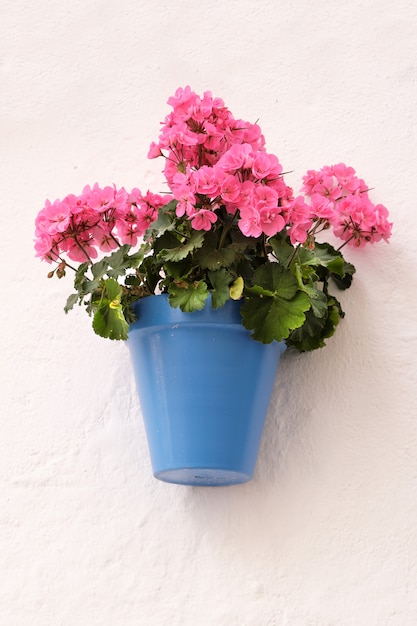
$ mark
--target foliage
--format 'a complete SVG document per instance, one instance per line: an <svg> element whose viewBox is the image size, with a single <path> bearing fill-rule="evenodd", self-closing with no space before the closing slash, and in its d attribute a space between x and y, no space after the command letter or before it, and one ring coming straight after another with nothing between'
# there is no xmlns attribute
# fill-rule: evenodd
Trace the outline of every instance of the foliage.
<svg viewBox="0 0 417 626"><path fill-rule="evenodd" d="M206 92L202 99L187 87L179 90L168 101L173 110L165 119L158 142L151 145L149 158L165 157L164 173L171 194L165 196L113 187L86 186L80 196L70 195L51 204L48 200L36 218L35 247L38 257L57 265L48 275L62 278L69 270L74 272L74 293L69 296L65 309L66 313L79 303L93 316L93 330L100 335L112 339L126 339L134 317L131 306L134 300L157 293L168 293L171 306L190 312L203 309L210 294L213 308L220 308L229 299L242 300L241 313L243 326L251 331L253 339L266 343L283 340L301 352L323 347L327 338L331 337L344 313L331 288L345 289L350 286L355 269L343 256L341 249L347 244L359 247L389 238L391 231L387 209L371 202L366 184L357 177L353 168L341 164L308 171L303 180L302 194L296 196L284 180L283 169L277 157L266 152L264 138L258 125L235 119L221 100ZM343 241L338 250L317 236L329 229Z"/></svg>

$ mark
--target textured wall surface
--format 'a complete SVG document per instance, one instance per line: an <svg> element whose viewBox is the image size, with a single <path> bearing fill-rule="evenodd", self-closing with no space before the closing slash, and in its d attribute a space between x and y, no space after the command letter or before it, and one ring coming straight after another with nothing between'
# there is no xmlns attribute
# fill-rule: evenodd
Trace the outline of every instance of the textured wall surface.
<svg viewBox="0 0 417 626"><path fill-rule="evenodd" d="M201 3L183 0L55 1L2 0L0 28L0 88L2 242L0 477L0 625L10 626L414 626L417 622L417 360L416 197L417 5L410 1L297 2L232 0ZM347 316L325 349L309 355L285 354L276 382L255 478L246 485L224 488L188 488L161 483L152 478L140 411L126 348L95 337L82 310L65 316L62 309L72 284L46 279L48 267L33 258L33 220L47 197L53 200L93 183L159 188L161 163L146 160L149 143L157 137L170 94L184 85L222 97L235 115L261 124L270 151L277 153L296 188L305 170L344 160L374 188L373 199L389 207L394 224L393 240L366 250L347 250L347 257L358 267L354 285L342 298Z"/></svg>

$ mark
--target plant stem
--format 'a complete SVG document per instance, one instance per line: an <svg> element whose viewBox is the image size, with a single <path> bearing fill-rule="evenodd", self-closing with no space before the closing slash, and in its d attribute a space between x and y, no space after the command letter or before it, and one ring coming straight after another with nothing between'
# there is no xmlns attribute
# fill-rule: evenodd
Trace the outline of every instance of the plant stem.
<svg viewBox="0 0 417 626"><path fill-rule="evenodd" d="M77 272L77 269L70 264L64 259L61 258L63 257L58 257L58 258L61 262L65 264L65 267L67 267L74 271L75 272ZM58 264L58 261L54 261L57 262Z"/></svg>
<svg viewBox="0 0 417 626"><path fill-rule="evenodd" d="M110 232L110 236L120 249L121 245L115 236Z"/></svg>
<svg viewBox="0 0 417 626"><path fill-rule="evenodd" d="M353 239L354 239L355 235L356 234L352 234L346 241L337 248L337 251L339 251Z"/></svg>
<svg viewBox="0 0 417 626"><path fill-rule="evenodd" d="M287 270L291 265L291 264L295 258L301 245L299 242L296 247L295 247L293 252L287 264Z"/></svg>
<svg viewBox="0 0 417 626"><path fill-rule="evenodd" d="M218 249L222 248L226 237L231 228L234 221L237 215L238 212L238 208L233 215L232 219L227 222L223 230L220 240L219 244Z"/></svg>
<svg viewBox="0 0 417 626"><path fill-rule="evenodd" d="M74 236L74 240L83 253L86 257L89 263L91 264L93 263L92 260L84 248L78 240L76 236Z"/></svg>

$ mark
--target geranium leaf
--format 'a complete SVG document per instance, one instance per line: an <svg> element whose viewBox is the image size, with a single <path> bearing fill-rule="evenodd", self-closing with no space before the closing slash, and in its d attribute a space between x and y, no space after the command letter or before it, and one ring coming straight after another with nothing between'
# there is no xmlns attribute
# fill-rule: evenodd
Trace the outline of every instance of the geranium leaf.
<svg viewBox="0 0 417 626"><path fill-rule="evenodd" d="M120 304L116 304L109 301L104 301L97 310L94 315L93 322L93 329L100 336L114 340L122 339L123 340L127 339L129 326L124 317L122 307Z"/></svg>
<svg viewBox="0 0 417 626"><path fill-rule="evenodd" d="M314 256L319 259L320 265L327 268L331 272L341 277L343 277L345 273L344 267L345 263L342 255L329 244L327 243L316 243L314 249Z"/></svg>
<svg viewBox="0 0 417 626"><path fill-rule="evenodd" d="M349 263L345 261L344 264L344 273L343 278L337 275L332 273L331 276L334 281L339 289L344 290L350 287L353 279L353 274L357 271L353 264Z"/></svg>
<svg viewBox="0 0 417 626"><path fill-rule="evenodd" d="M171 276L175 279L186 279L188 275L192 270L194 266L191 259L186 258L186 259L176 262L172 261L168 261L164 262L164 268L167 275Z"/></svg>
<svg viewBox="0 0 417 626"><path fill-rule="evenodd" d="M230 297L230 291L229 286L233 278L232 274L222 267L220 270L208 272L209 279L213 287L212 296L212 307L215 309L222 307Z"/></svg>
<svg viewBox="0 0 417 626"><path fill-rule="evenodd" d="M325 317L327 315L328 299L325 293L319 289L317 289L313 284L309 284L299 288L306 293L309 298L311 305L312 311L315 316L319 318Z"/></svg>
<svg viewBox="0 0 417 626"><path fill-rule="evenodd" d="M294 330L290 335L287 341L287 346L292 346L301 352L314 350L325 345L325 340L333 335L340 320L344 315L338 302L334 299L330 298L328 304L328 308L325 316L319 318L314 315L313 310L307 311L306 315L306 319L304 323L301 327Z"/></svg>
<svg viewBox="0 0 417 626"><path fill-rule="evenodd" d="M91 271L93 275L94 278L99 280L100 279L105 275L108 269L108 262L106 258L106 257L100 261L96 263L94 263L91 267Z"/></svg>
<svg viewBox="0 0 417 626"><path fill-rule="evenodd" d="M245 302L241 308L242 320L244 327L250 330L253 330L252 337L264 343L270 343L274 340L279 341L286 339L292 330L302 325L305 320L305 313L310 307L310 303L307 295L303 292L299 291L290 299L284 298L278 295L273 297L257 296L245 298Z"/></svg>
<svg viewBox="0 0 417 626"><path fill-rule="evenodd" d="M158 216L156 220L150 225L145 234L146 239L152 239L159 234L173 229L175 226L175 208L177 204L177 200L173 200L158 209Z"/></svg>
<svg viewBox="0 0 417 626"><path fill-rule="evenodd" d="M79 298L79 294L77 293L75 294L71 294L68 298L66 304L64 308L65 313L67 313L72 309L77 302Z"/></svg>
<svg viewBox="0 0 417 626"><path fill-rule="evenodd" d="M169 294L169 302L171 306L175 308L179 307L184 312L192 312L196 310L200 310L204 308L207 298L209 294L207 284L202 281L197 281L193 283L189 283L184 281L171 283L168 290Z"/></svg>
<svg viewBox="0 0 417 626"><path fill-rule="evenodd" d="M230 287L230 297L234 300L239 300L242 296L244 288L244 281L243 279L240 275L233 283Z"/></svg>
<svg viewBox="0 0 417 626"><path fill-rule="evenodd" d="M276 263L270 263L270 264L262 266L255 271L253 278L254 287L260 287L267 292L288 300L294 296L299 288L297 279L291 271Z"/></svg>
<svg viewBox="0 0 417 626"><path fill-rule="evenodd" d="M224 267L230 267L234 262L236 258L236 253L234 249L230 247L226 248L217 249L204 246L196 253L196 260L203 269L214 270Z"/></svg>
<svg viewBox="0 0 417 626"><path fill-rule="evenodd" d="M103 284L104 290L104 297L110 301L114 301L120 304L121 293L122 295L122 289L120 284L113 278L108 278L110 279L105 280Z"/></svg>
<svg viewBox="0 0 417 626"><path fill-rule="evenodd" d="M103 292L97 309L94 314L93 323L93 329L100 336L112 339L127 339L128 331L129 327L124 316L121 301L122 290L121 285L115 280L110 278L102 282L102 286Z"/></svg>
<svg viewBox="0 0 417 626"><path fill-rule="evenodd" d="M179 243L177 239L175 244L164 248L160 251L158 256L165 261L180 261L188 256L193 251L203 245L204 239L204 232L200 231L193 231L189 239L183 243Z"/></svg>
<svg viewBox="0 0 417 626"><path fill-rule="evenodd" d="M286 267L294 253L294 248L286 241L278 235L269 239L269 243L273 250L274 254L277 259L279 263Z"/></svg>

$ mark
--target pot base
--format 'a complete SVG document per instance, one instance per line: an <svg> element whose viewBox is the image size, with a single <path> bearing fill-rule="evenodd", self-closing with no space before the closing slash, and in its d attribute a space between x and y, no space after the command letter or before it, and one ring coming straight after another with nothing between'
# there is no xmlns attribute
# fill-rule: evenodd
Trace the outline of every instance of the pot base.
<svg viewBox="0 0 417 626"><path fill-rule="evenodd" d="M200 468L175 468L177 469L165 470L154 474L156 479L169 483L173 483L192 486L225 486L238 484L248 482L253 476L240 472L224 469Z"/></svg>

